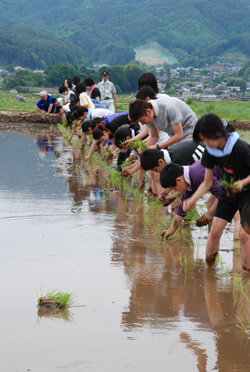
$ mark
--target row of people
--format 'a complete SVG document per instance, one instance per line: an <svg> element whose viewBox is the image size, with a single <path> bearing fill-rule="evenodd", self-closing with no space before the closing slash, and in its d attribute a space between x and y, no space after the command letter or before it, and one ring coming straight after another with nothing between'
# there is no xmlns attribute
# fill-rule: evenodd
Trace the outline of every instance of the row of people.
<svg viewBox="0 0 250 372"><path fill-rule="evenodd" d="M63 122L68 113L68 118L72 118L71 114L78 105L84 107L91 109L98 108L103 108L113 113L115 112L114 101L117 109L118 107L118 102L115 87L113 83L109 81L109 74L107 71L103 71L102 76L102 81L96 85L93 79L89 77L85 78L83 82L81 82L79 77L76 76L72 79L66 79L63 84L58 89L60 97L56 98L44 91L40 92L40 100L36 103L35 108L36 110L45 115L53 114L59 116ZM89 90L89 94L86 93L87 89Z"/></svg>
<svg viewBox="0 0 250 372"><path fill-rule="evenodd" d="M250 184L250 148L248 144L240 139L238 134L229 126L214 114L207 114L198 120L195 114L186 103L178 99L159 93L157 82L154 75L150 73L144 73L138 81L138 92L134 101L129 104L129 113L123 113L111 119L111 113L97 112L97 108L93 109L82 106L75 109L73 116L78 122L76 127L86 134L93 137L93 142L85 159L89 159L99 143L112 148L114 156L119 153L117 161L121 162L131 156L132 143L138 139L142 139L149 148L137 157L134 163L122 171L123 176L138 172L139 183L143 186L145 171L151 170L151 179L153 191L156 195L158 189L158 196L166 195L170 190L182 197L182 201L177 209L173 224L169 229L163 232L163 236L168 237L175 232L186 212L194 207L198 199L210 190L213 195L208 201L208 210L198 222L201 227L212 221L206 249L207 263L213 264L219 249L220 238L225 227L239 211L241 216L241 226L239 226L239 218L235 220L235 228L239 227L239 236L242 248L242 265L245 270L250 270L250 236L246 226L249 222ZM221 185L220 178L230 183L231 195L226 194L225 187ZM177 196L172 194L166 201L166 205ZM78 132L75 127L71 135Z"/></svg>

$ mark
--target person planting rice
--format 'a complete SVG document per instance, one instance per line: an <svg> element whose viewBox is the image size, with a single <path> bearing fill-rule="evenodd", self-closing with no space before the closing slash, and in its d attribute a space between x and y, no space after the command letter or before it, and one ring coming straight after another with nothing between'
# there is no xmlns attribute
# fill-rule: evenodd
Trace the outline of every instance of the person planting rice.
<svg viewBox="0 0 250 372"><path fill-rule="evenodd" d="M167 150L149 149L145 151L141 154L140 160L142 168L146 171L150 170L150 174L151 188L154 194L157 192L162 203L166 206L170 204L174 199L170 197L166 199L166 196L170 193L171 189L161 189L159 178L159 174L162 169L165 165L173 162L182 165L189 165L193 163L201 158L205 148L205 146L201 143L198 144L193 141L189 140L185 140L172 146ZM178 194L181 196L181 193Z"/></svg>
<svg viewBox="0 0 250 372"><path fill-rule="evenodd" d="M129 115L132 120L141 122L142 124L150 127L150 137L146 144L152 148L165 148L178 142L186 138L191 138L197 119L195 114L190 107L179 99L162 95L156 99L153 99L148 102L144 100L138 99L130 103L129 108ZM156 144L158 140L159 136L158 130L165 132L170 136L170 138L157 146Z"/></svg>
<svg viewBox="0 0 250 372"><path fill-rule="evenodd" d="M233 127L223 122L219 117L214 114L206 114L198 120L195 131L195 137L200 139L206 146L204 154L200 163L205 167L205 177L198 189L190 198L184 201L183 207L184 211L188 211L194 207L198 199L203 195L211 188L213 181L213 168L217 165L223 170L223 177L229 184L231 196L226 194L226 188L223 187L214 216L206 247L206 260L209 265L213 265L219 250L220 239L224 229L229 221L230 223L237 210L242 215L243 209L250 202L250 146L244 141L239 138L239 134L235 132ZM244 270L250 271L250 236L241 226L240 231L241 255L241 263Z"/></svg>
<svg viewBox="0 0 250 372"><path fill-rule="evenodd" d="M116 154L120 150L116 148L114 141L114 134L119 127L123 125L124 125L124 118L126 119L127 115L120 115L105 125L106 124L102 122L97 125L96 126L93 130L93 136L94 140L91 146L88 154L85 158L85 160L88 160L92 155L96 148L98 144L102 144L105 142L110 142L108 146L111 146L111 151L115 151L113 155L114 157Z"/></svg>
<svg viewBox="0 0 250 372"><path fill-rule="evenodd" d="M141 128L140 123L133 123L129 125L124 125L119 128L115 131L115 137L114 135L115 143L116 147L120 149L118 156L117 167L118 165L118 170L122 171L121 165L125 160L134 162L129 166L125 169L130 169L133 173L138 171L138 180L140 185L143 181L145 176L145 172L140 169L140 162L139 158L138 151L140 151L140 146L146 146L141 140L136 148L136 142L128 142L128 140L136 136L140 132Z"/></svg>
<svg viewBox="0 0 250 372"><path fill-rule="evenodd" d="M199 160L190 166L183 166L174 163L164 166L160 173L160 182L162 187L167 188L176 192L182 193L181 201L177 209L172 226L168 229L162 232L162 236L167 238L175 233L175 232L181 223L186 214L183 209L182 205L184 200L191 196L198 188L204 179L205 173L205 169ZM221 185L218 180L222 178L222 170L217 166L214 168L212 184L209 190L214 197L209 198L207 206L208 208L207 212L197 221L197 226L205 226L211 222L217 205L219 196L221 192Z"/></svg>

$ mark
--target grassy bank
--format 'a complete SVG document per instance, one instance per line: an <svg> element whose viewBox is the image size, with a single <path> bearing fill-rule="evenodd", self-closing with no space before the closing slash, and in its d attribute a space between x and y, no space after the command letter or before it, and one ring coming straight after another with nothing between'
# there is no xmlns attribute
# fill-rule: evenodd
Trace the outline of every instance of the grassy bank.
<svg viewBox="0 0 250 372"><path fill-rule="evenodd" d="M250 102L224 101L218 102L194 102L190 104L190 106L196 114L198 118L199 117L209 112L213 112L222 118L228 120L249 120L250 116ZM38 94L21 94L21 96L25 98L28 102L19 102L15 101L16 94L7 93L2 91L0 94L0 111L15 111L36 112L34 108L35 104L40 98ZM130 95L119 95L118 98L119 106L118 111L128 111L128 104L132 101L134 97Z"/></svg>

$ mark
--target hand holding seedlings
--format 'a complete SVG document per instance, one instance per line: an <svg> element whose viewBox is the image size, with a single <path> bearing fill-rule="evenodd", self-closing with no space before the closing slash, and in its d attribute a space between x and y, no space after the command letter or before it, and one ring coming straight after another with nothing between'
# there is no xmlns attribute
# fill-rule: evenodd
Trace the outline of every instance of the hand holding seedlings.
<svg viewBox="0 0 250 372"><path fill-rule="evenodd" d="M196 220L196 226L200 227L208 225L212 220L213 219L206 216L208 215L204 214L202 214L204 215L200 218Z"/></svg>
<svg viewBox="0 0 250 372"><path fill-rule="evenodd" d="M241 179L240 181L237 181L232 184L233 185L229 185L226 187L226 191L228 195L229 196L233 196L241 191L243 187L243 183Z"/></svg>

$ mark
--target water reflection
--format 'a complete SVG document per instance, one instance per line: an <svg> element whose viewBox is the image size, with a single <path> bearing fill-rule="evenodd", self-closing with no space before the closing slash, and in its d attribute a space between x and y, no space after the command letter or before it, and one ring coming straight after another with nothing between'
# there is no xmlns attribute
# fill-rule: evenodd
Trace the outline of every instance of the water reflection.
<svg viewBox="0 0 250 372"><path fill-rule="evenodd" d="M87 168L83 161L81 149L76 149L64 143L63 137L58 133L48 137L48 133L34 133L32 137L18 133L0 132L1 150L0 185L0 197L4 206L1 210L0 219L9 227L7 218L18 219L19 232L15 225L13 236L4 234L0 245L2 272L6 261L24 267L23 274L18 271L18 277L25 277L27 267L31 270L30 283L36 275L36 268L41 271L35 284L48 275L48 282L63 281L65 276L64 286L69 281L72 286L80 285L89 296L89 305L85 313L74 317L74 322L80 330L76 339L77 329L73 328L69 348L71 352L68 358L74 361L79 360L87 348L91 348L87 358L105 361L102 371L127 371L126 363L133 357L133 365L137 370L150 371L153 367L158 371L179 370L182 362L182 369L204 371L244 371L249 369L247 334L236 326L249 323L249 292L248 279L240 274L240 257L238 248L223 253L231 263L228 275L225 270L226 266L219 263L213 270L206 270L204 262L207 232L206 228L191 230L188 226L181 228L177 239L163 242L153 229L161 220L162 216L155 215L151 225L145 223L145 216L148 212L147 204L138 202L131 194L126 200L122 194L105 187L105 174L99 169L97 173L91 163ZM38 325L53 337L46 322L47 318L56 320L60 317L70 324L74 315L68 311L55 312L51 315L38 308L37 317L45 321ZM247 292L247 296L242 296L241 291L235 289L234 272L238 272ZM20 240L19 250L13 250L11 237L20 236L29 229L28 239ZM107 363L108 350L116 349L117 360ZM105 325L108 330L100 345L96 346ZM225 248L232 239L232 230L225 238ZM15 278L15 286L18 293L27 289L18 287ZM42 241L46 234L50 234L46 244ZM34 246L28 246L33 233ZM50 264L52 272L49 276L46 269ZM112 296L121 300L118 307ZM38 266L30 268L27 262ZM171 219L170 214L166 214L165 219ZM96 306L91 309L91 299ZM111 247L107 242L110 235ZM44 218L36 219L42 213ZM110 275L110 281L105 282ZM52 328L55 333L59 330ZM98 317L93 316L98 312Z"/></svg>
<svg viewBox="0 0 250 372"><path fill-rule="evenodd" d="M41 321L42 318L47 318L51 320L61 319L65 321L66 322L72 322L74 319L74 315L70 310L66 309L51 308L43 306L40 306L37 312L38 322Z"/></svg>

